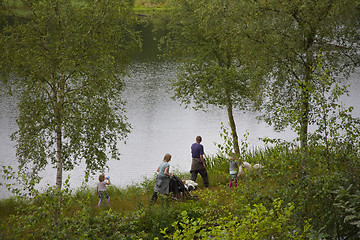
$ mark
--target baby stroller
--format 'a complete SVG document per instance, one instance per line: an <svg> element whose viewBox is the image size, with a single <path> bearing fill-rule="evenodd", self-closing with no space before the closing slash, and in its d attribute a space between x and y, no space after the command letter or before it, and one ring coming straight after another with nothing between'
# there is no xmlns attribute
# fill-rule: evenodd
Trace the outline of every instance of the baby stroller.
<svg viewBox="0 0 360 240"><path fill-rule="evenodd" d="M171 192L174 199L178 200L182 199L183 200L197 200L197 196L193 196L189 193L194 190L195 190L195 187L191 186L185 186L184 182L179 178L177 176L173 175L170 179L169 188L169 192Z"/></svg>

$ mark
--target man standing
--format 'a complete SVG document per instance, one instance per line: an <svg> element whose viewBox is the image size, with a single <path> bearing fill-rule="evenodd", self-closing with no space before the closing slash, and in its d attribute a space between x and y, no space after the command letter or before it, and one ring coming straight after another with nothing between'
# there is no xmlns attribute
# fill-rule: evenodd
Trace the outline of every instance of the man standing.
<svg viewBox="0 0 360 240"><path fill-rule="evenodd" d="M191 179L192 181L196 181L197 176L198 172L201 176L203 180L204 187L209 187L209 183L208 178L205 161L204 158L204 150L203 145L200 144L202 140L202 136L197 136L196 138L196 142L192 144L191 148L192 156L192 163L190 173L192 174Z"/></svg>

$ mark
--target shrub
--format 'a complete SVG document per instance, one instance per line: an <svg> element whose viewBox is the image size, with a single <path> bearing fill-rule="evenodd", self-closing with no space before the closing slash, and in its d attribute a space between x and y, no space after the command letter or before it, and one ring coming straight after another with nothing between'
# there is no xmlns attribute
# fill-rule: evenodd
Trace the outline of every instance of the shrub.
<svg viewBox="0 0 360 240"><path fill-rule="evenodd" d="M222 217L211 220L204 218L190 218L185 210L181 214L181 220L174 223L175 232L172 234L168 234L166 228L161 231L167 239L206 239L210 238L215 239L305 239L310 230L310 226L307 222L304 229L299 229L290 222L291 212L294 207L290 204L284 207L282 205L282 201L278 200L274 200L272 209L266 209L263 205L245 206L246 213L243 217L235 216L230 212L225 213L227 216Z"/></svg>

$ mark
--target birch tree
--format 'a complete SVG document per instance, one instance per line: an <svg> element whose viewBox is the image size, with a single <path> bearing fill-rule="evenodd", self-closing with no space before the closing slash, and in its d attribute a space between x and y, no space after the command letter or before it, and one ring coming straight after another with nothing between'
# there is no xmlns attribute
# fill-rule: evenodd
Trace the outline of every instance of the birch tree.
<svg viewBox="0 0 360 240"><path fill-rule="evenodd" d="M131 1L111 1L97 0L72 1L68 0L38 1L3 1L7 16L2 23L1 43L6 51L2 62L7 68L6 78L12 89L17 91L19 98L19 115L17 122L19 129L12 137L16 142L19 171L31 179L36 179L40 171L50 164L56 167L56 188L61 189L63 172L73 169L83 161L86 166L86 174L106 168L109 159L119 159L120 152L117 146L119 141L124 141L130 129L125 116L124 103L121 99L121 94L124 88L123 76L130 56L140 45L139 37L133 26L134 18Z"/></svg>
<svg viewBox="0 0 360 240"><path fill-rule="evenodd" d="M255 58L263 58L266 63L271 66L268 80L263 89L265 102L263 119L268 123L274 126L276 130L282 130L289 126L298 133L301 147L306 148L308 140L309 126L314 120L317 107L311 100L312 98L310 88L316 86L315 70L318 64L317 57L320 53L323 60L323 68L330 72L334 77L335 83L342 83L359 64L359 30L358 11L359 1L334 1L330 0L322 1L306 1L302 0L288 1L269 0L265 1L253 0L246 3L248 15L246 27L248 38L253 41L248 44L254 48L263 49L259 54L251 56Z"/></svg>
<svg viewBox="0 0 360 240"><path fill-rule="evenodd" d="M179 61L179 71L173 84L173 88L175 92L174 97L187 107L189 106L198 109L206 110L210 105L226 109L233 141L233 150L239 156L239 146L236 125L234 118L234 109L245 110L251 100L250 90L251 90L250 72L247 64L242 60L241 56L244 50L241 19L241 5L236 1L228 1L182 0L176 2L176 9L172 16L172 20L168 27L170 32L164 39L164 43L167 55L173 57Z"/></svg>

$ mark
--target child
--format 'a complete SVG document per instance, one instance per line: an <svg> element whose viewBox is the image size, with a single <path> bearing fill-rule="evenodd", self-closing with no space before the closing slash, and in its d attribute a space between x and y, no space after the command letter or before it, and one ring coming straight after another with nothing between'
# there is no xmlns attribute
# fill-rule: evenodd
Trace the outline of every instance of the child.
<svg viewBox="0 0 360 240"><path fill-rule="evenodd" d="M154 204L157 199L157 194L159 193L167 195L169 194L169 189L170 177L173 175L169 173L170 166L169 162L171 161L171 155L167 153L164 157L164 158L157 170L158 173L156 179L156 183L154 187L154 192L151 200Z"/></svg>
<svg viewBox="0 0 360 240"><path fill-rule="evenodd" d="M229 164L230 178L230 182L229 187L231 188L233 186L233 182L234 182L234 186L237 187L237 178L238 164L236 160L235 159L234 155L231 155L230 158Z"/></svg>
<svg viewBox="0 0 360 240"><path fill-rule="evenodd" d="M109 181L105 182L104 183L105 177L105 175L104 174L100 174L99 177L99 183L97 185L97 194L100 199L98 203L98 207L100 207L103 198L107 198L107 206L109 206L109 202L110 198L108 194L106 192L106 188L110 183L110 177L105 178Z"/></svg>
<svg viewBox="0 0 360 240"><path fill-rule="evenodd" d="M182 182L183 182L185 187L188 191L192 191L195 190L195 189L198 184L195 182L191 180L184 180L183 178Z"/></svg>

